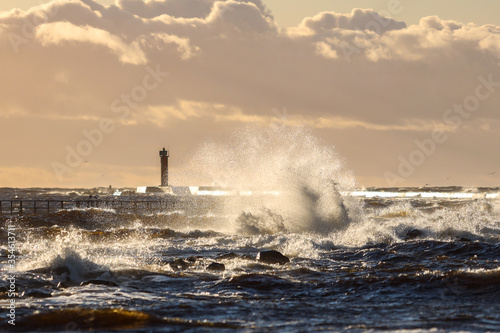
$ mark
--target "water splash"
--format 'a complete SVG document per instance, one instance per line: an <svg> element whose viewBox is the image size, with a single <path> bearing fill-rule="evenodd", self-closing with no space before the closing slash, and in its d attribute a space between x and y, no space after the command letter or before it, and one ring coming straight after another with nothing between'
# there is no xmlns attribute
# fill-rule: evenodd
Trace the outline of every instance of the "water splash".
<svg viewBox="0 0 500 333"><path fill-rule="evenodd" d="M312 232L325 234L346 228L361 210L357 200L341 194L354 190L356 181L352 173L345 169L343 161L333 147L321 143L307 128L279 126L262 127L255 125L244 127L224 143L208 142L197 153L191 165L197 166L197 173L213 185L240 191L250 191L255 194L250 197L237 197L228 199L224 207L226 215L233 217L229 228L234 232L249 234L287 232ZM270 191L277 191L280 195L255 195Z"/></svg>
<svg viewBox="0 0 500 333"><path fill-rule="evenodd" d="M495 210L495 203L487 200L447 200L435 200L433 205L428 205L428 208L415 207L407 201L399 201L383 200L388 207L370 212L366 211L362 220L358 223L349 225L347 229L333 235L334 243L341 246L363 246L369 244L383 243L387 244L405 241L409 231L416 230L421 234L416 238L421 239L448 241L454 241L460 239L496 243L500 242L500 222L499 215ZM425 200L426 203L431 204L432 200Z"/></svg>

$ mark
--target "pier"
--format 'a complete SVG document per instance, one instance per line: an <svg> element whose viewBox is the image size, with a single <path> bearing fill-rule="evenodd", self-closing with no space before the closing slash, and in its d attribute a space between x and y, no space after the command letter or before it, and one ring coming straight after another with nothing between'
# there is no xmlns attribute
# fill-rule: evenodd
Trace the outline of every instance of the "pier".
<svg viewBox="0 0 500 333"><path fill-rule="evenodd" d="M22 215L51 213L63 210L84 209L111 209L118 212L129 213L156 213L175 209L175 201L162 198L161 200L152 198L138 200L132 199L133 200L111 198L93 199L87 199L0 199L0 214L5 215L19 214Z"/></svg>

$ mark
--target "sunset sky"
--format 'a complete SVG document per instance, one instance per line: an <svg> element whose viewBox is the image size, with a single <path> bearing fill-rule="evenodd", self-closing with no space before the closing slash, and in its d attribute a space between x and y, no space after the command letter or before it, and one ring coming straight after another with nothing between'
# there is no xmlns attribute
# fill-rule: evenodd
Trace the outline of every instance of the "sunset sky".
<svg viewBox="0 0 500 333"><path fill-rule="evenodd" d="M218 1L214 0L85 0L77 1L3 0L0 4L0 187L75 187L156 185L159 181L158 150L164 147L171 151L171 184L192 185L200 180L182 171L199 147L208 140L223 142L246 123L268 126L277 118L286 116L287 126L307 126L324 144L334 146L356 176L360 186L406 186L441 185L500 186L500 15L500 1L432 0L339 1L259 0Z"/></svg>

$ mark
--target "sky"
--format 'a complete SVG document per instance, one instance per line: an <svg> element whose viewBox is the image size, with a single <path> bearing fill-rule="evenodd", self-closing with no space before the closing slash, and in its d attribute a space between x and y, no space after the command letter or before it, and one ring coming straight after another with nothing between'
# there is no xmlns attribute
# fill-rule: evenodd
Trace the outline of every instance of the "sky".
<svg viewBox="0 0 500 333"><path fill-rule="evenodd" d="M76 187L156 185L159 181L158 150L164 147L170 150L170 182L175 185L193 185L200 181L194 174L183 171L206 141L229 141L233 133L244 125L270 127L278 117L290 127L305 126L326 145L333 145L357 179L359 186L419 186L430 185L499 186L500 98L500 16L500 2L493 0L475 2L464 0L307 1L291 0L155 0L80 1L2 0L0 9L0 187Z"/></svg>

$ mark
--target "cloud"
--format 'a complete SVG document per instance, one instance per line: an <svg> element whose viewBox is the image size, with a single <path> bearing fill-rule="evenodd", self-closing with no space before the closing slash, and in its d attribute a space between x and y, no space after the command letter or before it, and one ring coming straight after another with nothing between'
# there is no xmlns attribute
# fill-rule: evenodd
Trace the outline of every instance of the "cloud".
<svg viewBox="0 0 500 333"><path fill-rule="evenodd" d="M316 48L317 54L318 54L326 58L328 58L335 59L339 57L338 54L339 53L335 50L333 50L331 46L324 42L319 42L317 43L316 44Z"/></svg>
<svg viewBox="0 0 500 333"><path fill-rule="evenodd" d="M305 18L297 28L291 30L294 34L313 35L328 33L338 29L345 30L371 31L380 34L393 30L398 30L406 28L406 23L382 16L373 10L355 9L349 14L341 14L333 12L324 12L312 17Z"/></svg>
<svg viewBox="0 0 500 333"><path fill-rule="evenodd" d="M138 129L157 135L174 132L192 147L213 131L223 132L239 123L255 122L264 126L273 121L272 109L288 107L291 125L307 124L331 140L338 139L345 150L356 149L355 138L369 135L386 143L389 151L401 151L403 142L411 145L415 137L440 128L460 138L467 133L481 131L483 140L492 139L500 117L496 109L500 99L500 87L480 103L480 107L463 120L463 126L453 130L443 116L448 109L474 95L480 76L500 83L500 26L467 24L433 17L422 18L418 24L408 26L395 18L384 18L370 9L357 9L347 14L328 12L305 18L297 27L286 29L278 26L263 1L169 0L122 0L113 5L104 6L92 0L77 1L63 0L21 11L17 10L0 13L0 69L3 74L0 84L0 131L19 120L36 119L48 126L47 137L59 138L53 149L64 152L65 146L79 141L82 130L98 126L99 119L108 118L115 121L121 139L140 135ZM168 72L169 76L157 84L149 78L148 68ZM341 139L348 133L356 133L352 142ZM63 130L70 122L74 131L70 133ZM116 112L117 107L128 111L126 116Z"/></svg>
<svg viewBox="0 0 500 333"><path fill-rule="evenodd" d="M195 18L204 19L212 13L214 6L225 1L211 0L134 0L118 0L116 5L120 8L139 17L151 19L163 15L167 15L176 18ZM258 11L269 17L271 15L269 11L261 0L236 0L238 1L231 1L235 3L252 4L260 10ZM93 0L85 0L85 2L91 1Z"/></svg>
<svg viewBox="0 0 500 333"><path fill-rule="evenodd" d="M121 38L113 35L106 31L88 26L76 26L68 22L59 22L41 25L37 29L36 37L41 42L42 46L55 45L59 45L65 42L73 42L88 43L96 45L105 46L118 56L120 61L125 64L142 65L147 64L146 56L143 51L139 46L137 42L133 42L129 44L125 43Z"/></svg>
<svg viewBox="0 0 500 333"><path fill-rule="evenodd" d="M147 18L154 18L165 14L173 17L188 18L204 18L210 14L214 1L212 0L182 0L160 1L146 1L148 2L137 0L119 0L117 3L120 8L140 17Z"/></svg>
<svg viewBox="0 0 500 333"><path fill-rule="evenodd" d="M196 46L191 45L190 40L186 38L183 38L165 33L153 33L148 36L141 36L141 43L145 46L149 48L153 48L160 52L165 51L172 45L175 46L177 52L183 60L187 60L200 54L200 48Z"/></svg>
<svg viewBox="0 0 500 333"><path fill-rule="evenodd" d="M381 16L374 11L357 9L348 14L326 12L306 19L295 29L308 32L299 34L279 28L261 1L192 1L191 5L174 0L154 1L124 0L110 6L103 6L91 0L81 2L61 1L26 11L14 11L2 14L2 44L7 51L13 34L24 40L16 47L29 56L15 60L15 52L11 52L10 64L29 67L42 61L41 54L54 60L45 68L36 68L33 73L46 83L45 97L55 93L63 103L57 107L50 101L35 104L56 112L65 108L64 99L73 102L90 96L97 104L91 112L82 108L81 112L106 113L110 102L137 82L144 71L140 66L159 64L174 75L175 83L150 94L144 106L172 105L181 100L186 100L234 106L246 113L260 114L279 105L294 105L297 110L317 117L334 116L352 117L373 123L403 125L410 117L436 121L439 113L474 87L478 75L498 72L497 62L500 50L498 27L464 24L432 17L423 18L418 24L407 27L403 22ZM34 35L26 36L22 31L27 22L33 26ZM454 77L455 91L445 90L450 77ZM92 81L98 74L104 90ZM35 112L33 106L24 104L25 112ZM22 104L18 95L11 104ZM374 29L371 23L379 23L381 30ZM14 78L13 87L22 83ZM59 88L61 83L66 85L65 91ZM470 71L475 61L474 76ZM37 21L35 17L47 17Z"/></svg>
<svg viewBox="0 0 500 333"><path fill-rule="evenodd" d="M262 13L261 8L252 2L239 2L233 1L223 2L219 1L214 4L213 10L207 18L207 23L216 27L219 29L223 29L227 32L235 32L251 34L256 33L274 32L275 28L273 20Z"/></svg>

